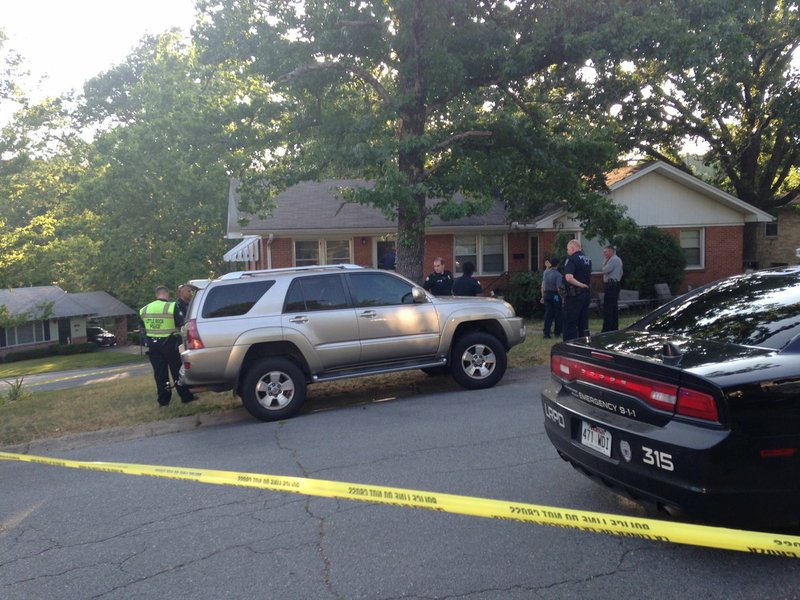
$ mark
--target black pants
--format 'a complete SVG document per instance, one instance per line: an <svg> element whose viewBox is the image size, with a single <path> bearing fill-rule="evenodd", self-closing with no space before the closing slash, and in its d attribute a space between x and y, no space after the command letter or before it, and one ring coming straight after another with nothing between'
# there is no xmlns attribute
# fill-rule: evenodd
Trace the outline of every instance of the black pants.
<svg viewBox="0 0 800 600"><path fill-rule="evenodd" d="M545 307L543 332L546 337L549 337L551 333L551 326L554 326L554 335L559 337L562 333L562 310L560 297L557 292L545 292L544 299L544 309Z"/></svg>
<svg viewBox="0 0 800 600"><path fill-rule="evenodd" d="M159 405L164 406L169 405L171 398L171 390L170 373L173 381L177 384L181 365L181 359L178 350L180 339L177 335L166 338L148 338L148 349L147 354L152 367L158 395L157 400ZM184 403L192 400L193 394L189 389L182 385L176 385L176 390Z"/></svg>
<svg viewBox="0 0 800 600"><path fill-rule="evenodd" d="M620 290L620 284L617 282L606 282L604 285L603 310L603 323L602 332L613 331L619 329L618 314L618 305Z"/></svg>
<svg viewBox="0 0 800 600"><path fill-rule="evenodd" d="M576 338L582 335L588 335L589 328L588 321L590 298L590 294L585 290L580 290L575 296L566 296L564 306L563 331L563 339L568 340Z"/></svg>

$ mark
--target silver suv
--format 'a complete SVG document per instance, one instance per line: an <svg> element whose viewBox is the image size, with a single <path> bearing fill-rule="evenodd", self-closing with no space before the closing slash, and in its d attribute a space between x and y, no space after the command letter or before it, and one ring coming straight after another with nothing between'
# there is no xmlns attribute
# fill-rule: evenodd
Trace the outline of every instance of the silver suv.
<svg viewBox="0 0 800 600"><path fill-rule="evenodd" d="M181 378L186 385L220 391L230 389L240 396L246 409L257 419L272 421L291 417L301 409L309 383L413 369L434 373L449 371L457 382L469 390L493 387L506 372L508 350L525 339L525 325L512 306L502 300L478 297L435 297L395 272L345 265L228 273L198 291L190 306L183 334Z"/></svg>

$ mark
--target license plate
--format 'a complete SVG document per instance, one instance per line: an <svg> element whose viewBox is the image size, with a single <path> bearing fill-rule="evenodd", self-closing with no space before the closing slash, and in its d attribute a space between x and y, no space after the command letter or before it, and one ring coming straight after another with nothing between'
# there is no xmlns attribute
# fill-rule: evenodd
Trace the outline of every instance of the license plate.
<svg viewBox="0 0 800 600"><path fill-rule="evenodd" d="M586 446L609 457L611 456L611 447L612 437L610 433L604 429L582 421L582 432L581 443Z"/></svg>

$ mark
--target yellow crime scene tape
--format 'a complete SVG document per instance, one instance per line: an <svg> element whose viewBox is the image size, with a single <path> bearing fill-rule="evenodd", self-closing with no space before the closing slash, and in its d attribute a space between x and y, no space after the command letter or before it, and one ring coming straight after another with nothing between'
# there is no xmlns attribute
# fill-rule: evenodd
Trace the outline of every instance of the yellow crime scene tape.
<svg viewBox="0 0 800 600"><path fill-rule="evenodd" d="M20 461L62 467L132 475L139 475L192 481L209 484L239 486L330 498L337 498L431 510L478 517L520 521L662 542L676 543L784 557L800 558L800 536L766 533L635 517L441 493L383 486L284 476L203 469L106 462L78 461L31 455L0 452L0 459Z"/></svg>

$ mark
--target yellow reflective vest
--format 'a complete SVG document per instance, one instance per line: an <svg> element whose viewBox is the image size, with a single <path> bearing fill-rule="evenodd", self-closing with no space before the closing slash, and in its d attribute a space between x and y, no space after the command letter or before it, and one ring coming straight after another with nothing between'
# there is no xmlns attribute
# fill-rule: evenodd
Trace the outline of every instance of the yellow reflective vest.
<svg viewBox="0 0 800 600"><path fill-rule="evenodd" d="M174 316L175 302L169 302L162 300L156 300L141 308L140 313L141 319L144 324L147 336L155 338L165 338L177 332Z"/></svg>

